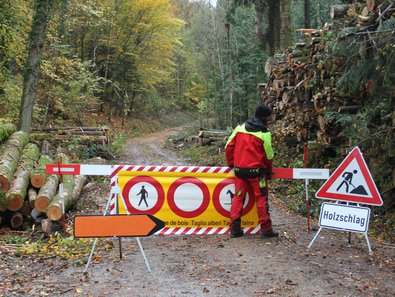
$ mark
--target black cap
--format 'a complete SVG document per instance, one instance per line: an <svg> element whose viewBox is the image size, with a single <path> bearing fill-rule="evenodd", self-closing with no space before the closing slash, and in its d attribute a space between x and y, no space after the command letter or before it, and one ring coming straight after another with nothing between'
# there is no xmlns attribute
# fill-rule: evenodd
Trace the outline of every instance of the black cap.
<svg viewBox="0 0 395 297"><path fill-rule="evenodd" d="M256 108L255 115L258 118L263 118L271 115L273 111L272 110L272 109L265 104L263 103L262 103Z"/></svg>

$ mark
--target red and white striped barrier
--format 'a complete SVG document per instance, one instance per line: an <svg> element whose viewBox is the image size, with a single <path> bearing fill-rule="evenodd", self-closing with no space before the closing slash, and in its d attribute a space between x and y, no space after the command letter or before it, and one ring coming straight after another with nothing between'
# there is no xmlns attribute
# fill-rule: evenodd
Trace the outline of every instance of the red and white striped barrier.
<svg viewBox="0 0 395 297"><path fill-rule="evenodd" d="M119 171L162 172L188 172L199 173L197 172L206 173L228 173L233 174L233 170L228 167L216 167L194 166L157 166L135 165L101 165L67 164L57 165L59 164L50 164L46 166L46 174L61 174L84 175L98 175L115 177ZM329 176L329 169L299 168L273 168L273 178L292 179L327 179Z"/></svg>
<svg viewBox="0 0 395 297"><path fill-rule="evenodd" d="M117 186L118 173L121 171L156 172L211 173L229 173L231 178L234 174L232 168L228 167L216 167L194 166L157 166L135 165L101 165L79 164L50 164L46 166L46 174L92 175L110 176L111 180L110 182L111 188ZM295 168L273 168L273 178L292 179L327 179L329 176L329 169ZM216 234L229 233L229 228L217 228L218 230L214 228L192 228L164 228L158 234L186 234ZM112 191L111 193L109 210L110 214L117 214L116 204L118 194ZM245 232L255 233L253 228Z"/></svg>

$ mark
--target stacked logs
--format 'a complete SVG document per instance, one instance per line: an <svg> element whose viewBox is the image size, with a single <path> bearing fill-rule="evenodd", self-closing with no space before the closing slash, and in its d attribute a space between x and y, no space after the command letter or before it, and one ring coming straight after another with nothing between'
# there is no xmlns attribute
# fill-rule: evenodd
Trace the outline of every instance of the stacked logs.
<svg viewBox="0 0 395 297"><path fill-rule="evenodd" d="M40 129L35 129L31 134L31 138L38 141L42 141L48 139L49 135L54 137L58 140L65 142L71 141L85 143L94 143L104 145L108 145L110 142L110 138L109 131L108 127L78 127L70 126L68 127L48 127Z"/></svg>
<svg viewBox="0 0 395 297"><path fill-rule="evenodd" d="M67 175L62 182L64 186L63 197L60 197L58 190L60 179L59 175L47 175L45 172L45 165L56 162L60 162L64 164L68 164L68 157L63 154L59 154L53 159L44 153L47 149L47 145L43 145L41 152L36 144L29 142L29 137L25 132L17 131L15 126L8 124L0 125L0 226L8 224L13 228L18 228L22 226L26 218L33 218L33 220L41 221L45 216L52 221L57 221L61 219L64 211L71 209L77 202L82 188L86 181L86 176L79 176ZM64 198L64 210L61 202Z"/></svg>
<svg viewBox="0 0 395 297"><path fill-rule="evenodd" d="M223 130L205 129L200 129L198 134L199 142L202 145L208 145L223 144L227 140L231 133L227 131Z"/></svg>
<svg viewBox="0 0 395 297"><path fill-rule="evenodd" d="M359 32L363 33L370 28L375 28L382 22L393 17L395 12L395 4L389 4L382 1L367 0L363 3L357 3L333 6L331 10L333 24L326 24L320 29L302 29L296 30L303 35L303 40L285 52L267 60L265 70L269 82L259 84L262 100L272 107L276 112L277 125L274 132L281 139L290 147L294 147L311 140L315 140L319 143L331 144L337 146L344 143L338 143L340 132L338 125L328 120L324 113L330 108L339 114L355 114L361 106L364 92L370 92L375 82L369 81L360 86L360 94L352 96L348 94L341 93L336 89L336 84L345 73L345 62L339 58L330 55L330 36L338 23L337 19L345 17L341 22L354 34Z"/></svg>

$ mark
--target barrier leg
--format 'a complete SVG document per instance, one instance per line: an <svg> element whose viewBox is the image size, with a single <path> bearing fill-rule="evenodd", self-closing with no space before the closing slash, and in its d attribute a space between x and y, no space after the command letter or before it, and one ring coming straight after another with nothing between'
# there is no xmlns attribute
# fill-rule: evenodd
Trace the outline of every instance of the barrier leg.
<svg viewBox="0 0 395 297"><path fill-rule="evenodd" d="M322 228L321 226L315 235L313 239L310 243L308 247L310 248L312 245L314 241L315 241L319 234L322 229Z"/></svg>
<svg viewBox="0 0 395 297"><path fill-rule="evenodd" d="M149 272L153 272L152 271L149 264L148 260L145 254L144 250L140 241L139 237L136 237L136 239L138 243L139 247L144 259L146 265Z"/></svg>
<svg viewBox="0 0 395 297"><path fill-rule="evenodd" d="M365 234L366 241L368 246L369 252L370 253L372 253L371 245L369 240L367 232L363 234Z"/></svg>

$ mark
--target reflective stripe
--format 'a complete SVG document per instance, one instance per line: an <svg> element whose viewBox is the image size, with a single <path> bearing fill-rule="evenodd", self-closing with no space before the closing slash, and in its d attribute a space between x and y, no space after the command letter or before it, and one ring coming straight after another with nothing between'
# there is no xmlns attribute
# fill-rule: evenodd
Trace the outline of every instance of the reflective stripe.
<svg viewBox="0 0 395 297"><path fill-rule="evenodd" d="M271 133L269 132L260 132L262 131L253 132L247 131L245 127L245 124L236 127L226 143L225 147L229 144L236 135L238 132L255 136L262 140L267 159L272 160L274 156L274 153L272 147L272 140Z"/></svg>

